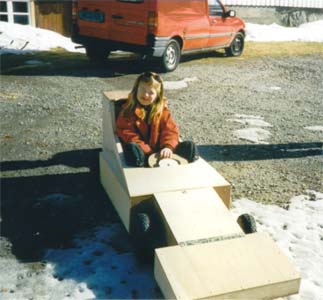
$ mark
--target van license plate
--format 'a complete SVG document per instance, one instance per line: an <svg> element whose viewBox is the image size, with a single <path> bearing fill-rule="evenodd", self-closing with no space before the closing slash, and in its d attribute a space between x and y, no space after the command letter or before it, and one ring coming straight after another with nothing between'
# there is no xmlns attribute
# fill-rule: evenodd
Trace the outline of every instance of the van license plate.
<svg viewBox="0 0 323 300"><path fill-rule="evenodd" d="M79 13L79 18L86 21L93 22L103 23L105 18L104 17L104 13L97 11L93 11L81 10Z"/></svg>

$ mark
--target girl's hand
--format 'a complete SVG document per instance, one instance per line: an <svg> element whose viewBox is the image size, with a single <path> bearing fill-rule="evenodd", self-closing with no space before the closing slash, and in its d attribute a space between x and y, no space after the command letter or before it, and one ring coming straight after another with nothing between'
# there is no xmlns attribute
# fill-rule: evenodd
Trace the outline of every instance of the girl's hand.
<svg viewBox="0 0 323 300"><path fill-rule="evenodd" d="M163 158L170 158L172 157L173 151L169 148L166 147L164 148L160 151L160 157Z"/></svg>

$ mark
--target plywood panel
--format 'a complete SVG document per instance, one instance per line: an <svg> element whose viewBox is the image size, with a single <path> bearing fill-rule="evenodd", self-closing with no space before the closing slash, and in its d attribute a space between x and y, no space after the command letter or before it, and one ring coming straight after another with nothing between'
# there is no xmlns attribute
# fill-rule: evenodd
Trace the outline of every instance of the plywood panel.
<svg viewBox="0 0 323 300"><path fill-rule="evenodd" d="M175 295L176 299L272 299L298 293L300 284L300 277L288 260L269 236L263 233L256 233L239 238L184 247L176 246L157 249L155 259L155 277L166 298Z"/></svg>
<svg viewBox="0 0 323 300"><path fill-rule="evenodd" d="M204 160L201 158L194 162L186 165L152 168L134 168L124 169L126 179L130 194L133 197L142 195L151 194L168 191L175 191L179 190L200 188L207 187L218 187L231 186L217 171Z"/></svg>
<svg viewBox="0 0 323 300"><path fill-rule="evenodd" d="M70 36L72 23L71 15L72 11L72 3L68 1L58 1L54 2L48 1L42 2L36 2L35 4L36 22L36 26L42 28L52 30L60 33L66 36Z"/></svg>
<svg viewBox="0 0 323 300"><path fill-rule="evenodd" d="M234 236L243 235L243 232L224 204L219 196L212 187L207 188L202 188L179 191L158 193L154 194L155 200L166 225L169 229L177 244L199 240L223 238L230 236Z"/></svg>
<svg viewBox="0 0 323 300"><path fill-rule="evenodd" d="M131 201L130 196L127 189L125 184L121 181L120 183L120 177L116 176L116 173L114 168L108 161L105 157L104 153L101 152L99 157L100 165L100 177L101 183L118 213L125 227L129 232L130 226L130 219Z"/></svg>
<svg viewBox="0 0 323 300"><path fill-rule="evenodd" d="M219 186L215 186L214 188L217 193L220 197L228 209L230 209L232 204L231 193L231 184L230 186L228 182L228 185Z"/></svg>
<svg viewBox="0 0 323 300"><path fill-rule="evenodd" d="M103 118L102 122L103 130L103 147L117 152L115 142L116 144L115 131L115 121L114 110L114 106L113 102L104 100L102 102L103 111L103 115L102 118Z"/></svg>
<svg viewBox="0 0 323 300"><path fill-rule="evenodd" d="M105 158L113 168L115 175L126 190L127 187L126 182L123 170L123 166L125 165L125 161L121 144L118 137L115 133L114 126L114 107L113 102L105 100L105 95L102 103L103 109L103 118L102 122L103 130L103 151L105 154Z"/></svg>
<svg viewBox="0 0 323 300"><path fill-rule="evenodd" d="M120 99L127 99L128 97L129 91L125 90L115 90L113 91L107 91L103 93L106 98L112 101L116 101Z"/></svg>
<svg viewBox="0 0 323 300"><path fill-rule="evenodd" d="M118 100L123 100L127 99L129 93L128 91L118 90L117 91L105 92L103 94L103 107L107 107L109 110L111 114L110 121L114 132L116 128L115 110L116 110L115 106L115 102L120 101Z"/></svg>

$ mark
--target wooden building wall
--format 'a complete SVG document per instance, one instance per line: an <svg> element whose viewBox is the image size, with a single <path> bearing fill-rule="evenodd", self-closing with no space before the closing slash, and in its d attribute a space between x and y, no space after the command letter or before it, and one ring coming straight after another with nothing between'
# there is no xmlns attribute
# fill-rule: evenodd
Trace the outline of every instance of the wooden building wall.
<svg viewBox="0 0 323 300"><path fill-rule="evenodd" d="M71 24L72 2L70 1L63 0L61 1L35 1L35 22L37 27L50 30L55 31L64 35L65 36L70 36L71 32Z"/></svg>
<svg viewBox="0 0 323 300"><path fill-rule="evenodd" d="M279 7L310 8L314 8L318 9L323 8L323 1L321 0L223 0L223 2L227 5L239 6L268 7Z"/></svg>

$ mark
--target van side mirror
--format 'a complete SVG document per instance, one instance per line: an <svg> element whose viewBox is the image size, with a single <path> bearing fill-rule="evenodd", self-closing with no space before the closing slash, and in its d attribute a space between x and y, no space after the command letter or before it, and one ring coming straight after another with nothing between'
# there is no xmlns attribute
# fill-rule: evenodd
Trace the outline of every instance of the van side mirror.
<svg viewBox="0 0 323 300"><path fill-rule="evenodd" d="M235 17L236 15L236 11L234 10L230 10L226 12L226 17Z"/></svg>

